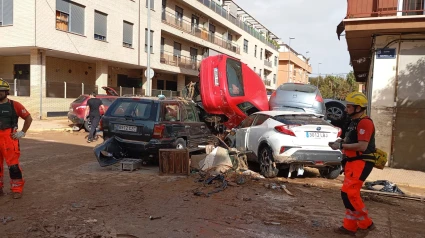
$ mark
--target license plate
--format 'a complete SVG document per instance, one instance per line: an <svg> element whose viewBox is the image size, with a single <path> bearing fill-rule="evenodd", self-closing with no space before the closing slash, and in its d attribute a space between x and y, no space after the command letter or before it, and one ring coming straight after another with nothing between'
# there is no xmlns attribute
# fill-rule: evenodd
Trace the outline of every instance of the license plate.
<svg viewBox="0 0 425 238"><path fill-rule="evenodd" d="M318 132L306 132L306 137L309 138L326 138L328 137L328 133Z"/></svg>
<svg viewBox="0 0 425 238"><path fill-rule="evenodd" d="M132 132L137 132L137 126L120 125L119 125L115 125L115 130L125 131Z"/></svg>

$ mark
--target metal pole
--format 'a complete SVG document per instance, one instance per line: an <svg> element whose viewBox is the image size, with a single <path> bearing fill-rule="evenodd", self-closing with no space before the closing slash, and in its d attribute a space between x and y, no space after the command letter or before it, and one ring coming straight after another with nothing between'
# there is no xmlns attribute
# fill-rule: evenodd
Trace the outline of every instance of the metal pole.
<svg viewBox="0 0 425 238"><path fill-rule="evenodd" d="M64 98L67 98L67 85L65 81L64 84Z"/></svg>
<svg viewBox="0 0 425 238"><path fill-rule="evenodd" d="M84 83L82 83L82 96L84 93Z"/></svg>
<svg viewBox="0 0 425 238"><path fill-rule="evenodd" d="M40 103L40 113L39 118L41 121L42 117L42 94L43 88L42 90L43 85L42 78L43 80L43 75L42 77L43 71L43 63L42 56L43 58L42 51L39 50L38 52L40 55L40 99L39 97Z"/></svg>
<svg viewBox="0 0 425 238"><path fill-rule="evenodd" d="M15 77L14 82L14 96L17 96L17 80Z"/></svg>
<svg viewBox="0 0 425 238"><path fill-rule="evenodd" d="M120 96L122 96L122 86L120 86Z"/></svg>
<svg viewBox="0 0 425 238"><path fill-rule="evenodd" d="M291 46L290 48L291 43L291 39L295 39L296 38L289 37L289 47L288 51L289 53L289 57L288 72L288 82L292 82L291 78L290 77L291 61L290 56L291 58Z"/></svg>
<svg viewBox="0 0 425 238"><path fill-rule="evenodd" d="M150 48L151 44L150 40L151 28L151 0L147 0L148 4L147 5L147 12L148 10L147 17L147 59L147 71L146 75L147 79L147 96L151 96L151 88L150 67L150 55L151 53Z"/></svg>

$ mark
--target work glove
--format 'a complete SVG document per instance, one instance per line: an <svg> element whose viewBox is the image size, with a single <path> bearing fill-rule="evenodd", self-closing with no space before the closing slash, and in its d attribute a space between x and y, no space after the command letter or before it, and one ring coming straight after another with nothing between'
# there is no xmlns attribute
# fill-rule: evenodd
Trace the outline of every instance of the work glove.
<svg viewBox="0 0 425 238"><path fill-rule="evenodd" d="M334 150L338 150L341 149L341 142L330 142L328 145Z"/></svg>
<svg viewBox="0 0 425 238"><path fill-rule="evenodd" d="M17 140L22 138L25 137L26 133L22 131L19 131L14 133L13 132L12 137L13 139Z"/></svg>

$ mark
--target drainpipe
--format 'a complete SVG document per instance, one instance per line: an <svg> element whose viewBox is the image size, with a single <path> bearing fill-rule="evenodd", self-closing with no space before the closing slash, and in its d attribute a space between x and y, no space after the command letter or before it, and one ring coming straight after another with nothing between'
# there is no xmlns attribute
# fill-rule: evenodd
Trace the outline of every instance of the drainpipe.
<svg viewBox="0 0 425 238"><path fill-rule="evenodd" d="M40 99L39 97L40 103L40 114L39 118L41 121L42 117L42 99L43 83L43 69L42 71L43 67L43 55L41 50L39 50L40 58Z"/></svg>
<svg viewBox="0 0 425 238"><path fill-rule="evenodd" d="M390 147L391 154L389 164L391 168L394 164L395 140L396 126L397 104L397 100L398 94L397 96L398 91L397 89L398 85L399 73L399 65L401 48L401 44L402 40L400 35L399 37L396 64L396 72L394 86L394 97L393 112L392 129L391 148Z"/></svg>

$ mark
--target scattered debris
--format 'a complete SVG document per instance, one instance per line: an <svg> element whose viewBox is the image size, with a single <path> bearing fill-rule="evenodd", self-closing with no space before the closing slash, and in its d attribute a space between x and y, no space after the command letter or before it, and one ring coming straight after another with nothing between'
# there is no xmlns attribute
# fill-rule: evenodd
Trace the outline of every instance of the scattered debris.
<svg viewBox="0 0 425 238"><path fill-rule="evenodd" d="M366 190L362 189L361 192L366 193L370 193L375 194L381 196L396 198L403 199L412 200L416 201L425 202L425 197L415 196L403 195L392 193L382 192L378 191Z"/></svg>
<svg viewBox="0 0 425 238"><path fill-rule="evenodd" d="M281 225L281 223L277 222L264 221L264 224L267 225Z"/></svg>
<svg viewBox="0 0 425 238"><path fill-rule="evenodd" d="M405 193L400 190L397 186L397 185L386 180L378 180L374 182L365 182L365 185L366 189L376 191L378 191L390 193L394 193L404 195ZM373 187L378 185L379 186L384 186L380 189L377 189Z"/></svg>
<svg viewBox="0 0 425 238"><path fill-rule="evenodd" d="M288 195L293 196L295 196L287 189L286 185L282 184L270 183L272 184L265 184L263 185L267 188L270 188L274 190L281 190L285 191Z"/></svg>
<svg viewBox="0 0 425 238"><path fill-rule="evenodd" d="M6 217L3 217L1 220L4 225L6 225L6 223L13 221L14 221L14 218L10 216Z"/></svg>
<svg viewBox="0 0 425 238"><path fill-rule="evenodd" d="M294 196L286 187L286 185L282 185L284 184L280 185L281 187L288 195L293 196Z"/></svg>
<svg viewBox="0 0 425 238"><path fill-rule="evenodd" d="M157 217L151 216L149 216L149 219L152 220L160 219L163 217L159 216Z"/></svg>
<svg viewBox="0 0 425 238"><path fill-rule="evenodd" d="M88 220L84 220L84 222L89 223L96 223L97 221L97 219L86 219Z"/></svg>

